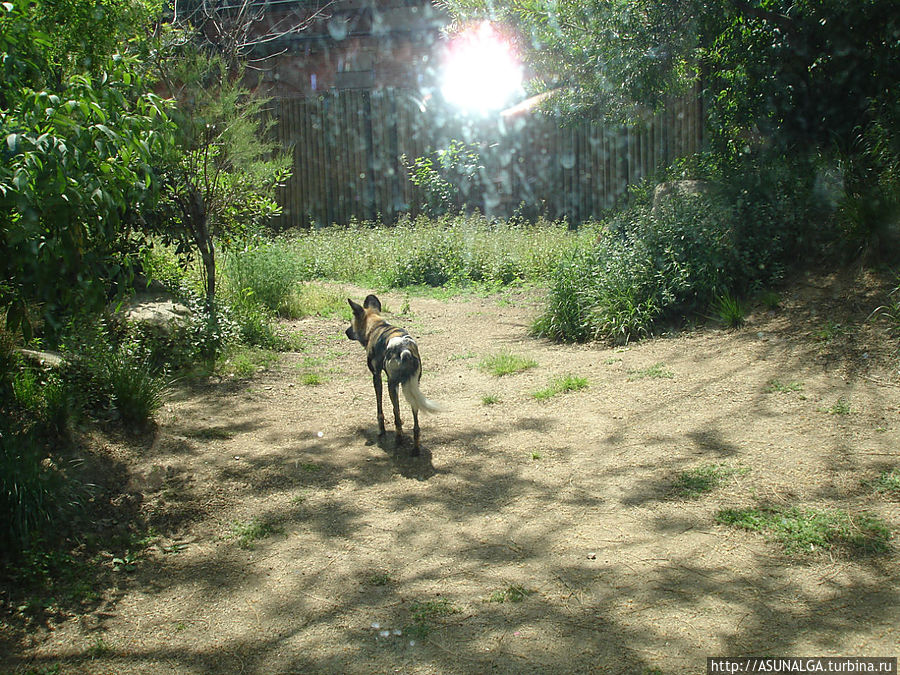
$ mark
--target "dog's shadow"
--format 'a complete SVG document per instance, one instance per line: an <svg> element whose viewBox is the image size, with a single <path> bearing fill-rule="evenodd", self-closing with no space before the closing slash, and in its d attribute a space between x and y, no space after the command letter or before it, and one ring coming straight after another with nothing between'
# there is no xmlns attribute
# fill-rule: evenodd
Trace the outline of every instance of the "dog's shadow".
<svg viewBox="0 0 900 675"><path fill-rule="evenodd" d="M427 480L436 473L432 460L432 452L427 448L420 445L420 453L416 456L412 456L413 440L408 434L404 436L401 443L397 445L395 433L389 430L382 435L368 429L360 429L360 433L365 437L365 446L378 446L391 460L403 477L422 481Z"/></svg>

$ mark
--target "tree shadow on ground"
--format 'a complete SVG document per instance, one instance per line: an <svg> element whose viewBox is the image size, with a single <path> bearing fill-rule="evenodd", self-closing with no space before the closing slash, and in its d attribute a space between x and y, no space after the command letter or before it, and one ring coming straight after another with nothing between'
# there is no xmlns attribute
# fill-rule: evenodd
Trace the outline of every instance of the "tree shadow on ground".
<svg viewBox="0 0 900 675"><path fill-rule="evenodd" d="M381 439L372 427L354 425L324 436L306 426L267 436L265 454L217 458L215 481L234 503L255 500L255 517L274 531L248 552L229 539L193 557L159 556L145 561L127 583L148 596L172 593L182 601L177 614L143 624L141 639L123 648L113 643L100 652L80 645L32 659L28 667L50 669L61 660L83 670L271 673L276 672L379 673L387 662L400 672L599 673L705 672L705 655L789 655L813 650L826 655L870 636L891 635L900 621L900 577L895 550L882 556L790 559L763 537L715 525L709 501L676 504L668 497L673 475L700 462L738 461L759 449L734 429L726 406L712 409L702 422L682 429L673 423L684 406L693 405L713 383L701 373L689 387L645 401L596 433L596 456L569 461L579 442L559 449L560 462L570 461L571 476L560 482L544 480L539 467L507 457L491 462L491 443L507 429L473 424L463 431L434 427L424 436L422 457L409 456L410 442L397 448L391 430ZM821 451L825 470L858 471L863 465L847 440L849 433L839 429ZM220 630L210 612L210 597L226 597L244 621L223 629L213 644L203 633ZM762 388L738 400L759 425L772 424L774 404ZM786 379L805 377L807 352L793 354L782 369ZM554 432L558 419L522 418L520 424L542 436ZM496 602L486 591L502 592L515 585L529 592L518 602ZM196 518L209 518L221 504L203 499L202 486L187 485L203 508ZM291 569L274 585L263 562L282 558ZM434 454L452 449L458 459L452 468L434 468ZM660 420L659 427L637 435L633 423L644 416ZM786 344L773 342L761 348L767 358L786 357ZM286 507L271 507L269 498L286 492L301 497ZM572 544L586 523L599 523L583 543ZM740 382L745 372L738 365L722 378ZM557 509L564 518L544 522L537 514ZM423 607L447 607L456 611L423 616ZM833 490L814 496L839 500L846 492ZM622 518L607 530L603 521L614 513ZM216 443L232 439L223 437L191 440ZM235 415L235 434L241 434L242 417ZM387 491L401 476L403 489ZM403 563L426 560L410 571ZM734 339L755 342L749 333ZM642 526L628 529L628 517ZM834 423L820 412L820 423Z"/></svg>

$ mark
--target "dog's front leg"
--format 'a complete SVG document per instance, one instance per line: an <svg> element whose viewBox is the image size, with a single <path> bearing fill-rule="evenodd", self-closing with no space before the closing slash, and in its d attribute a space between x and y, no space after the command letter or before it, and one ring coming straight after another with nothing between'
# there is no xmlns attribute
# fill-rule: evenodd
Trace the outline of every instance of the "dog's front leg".
<svg viewBox="0 0 900 675"><path fill-rule="evenodd" d="M373 375L373 383L375 391L377 408L377 415L379 426L379 436L383 436L385 433L385 426L382 399L382 392L383 390L381 372L375 372Z"/></svg>

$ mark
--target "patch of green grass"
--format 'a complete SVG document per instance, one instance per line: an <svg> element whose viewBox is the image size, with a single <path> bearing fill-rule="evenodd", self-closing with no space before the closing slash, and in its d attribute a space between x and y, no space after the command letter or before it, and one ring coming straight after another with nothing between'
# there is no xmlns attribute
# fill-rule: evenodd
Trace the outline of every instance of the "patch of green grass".
<svg viewBox="0 0 900 675"><path fill-rule="evenodd" d="M235 432L227 427L218 426L220 427L210 427L195 429L187 429L182 432L187 437L202 440L229 440L235 436Z"/></svg>
<svg viewBox="0 0 900 675"><path fill-rule="evenodd" d="M239 547L246 550L252 550L255 546L256 542L270 535L283 533L283 528L274 524L265 522L257 518L244 522L235 522L232 526L231 532L229 538L236 539Z"/></svg>
<svg viewBox="0 0 900 675"><path fill-rule="evenodd" d="M842 324L829 320L826 324L816 331L815 335L818 340L827 343L845 334L848 330Z"/></svg>
<svg viewBox="0 0 900 675"><path fill-rule="evenodd" d="M276 351L254 347L236 347L231 350L224 360L219 363L217 370L221 375L231 375L241 378L247 378L268 369L278 362L280 356Z"/></svg>
<svg viewBox="0 0 900 675"><path fill-rule="evenodd" d="M410 623L405 626L403 632L407 635L423 639L431 633L436 626L436 620L459 612L460 610L451 604L449 600L443 598L439 598L434 600L416 601L410 607L411 618Z"/></svg>
<svg viewBox="0 0 900 675"><path fill-rule="evenodd" d="M94 642L85 652L88 657L92 659L101 657L109 654L112 652L112 648L105 641L102 637L96 637Z"/></svg>
<svg viewBox="0 0 900 675"><path fill-rule="evenodd" d="M515 603L519 603L525 600L533 591L527 589L523 586L518 584L513 584L502 590L494 591L487 600L487 602L496 603L503 603L508 602Z"/></svg>
<svg viewBox="0 0 900 675"><path fill-rule="evenodd" d="M541 220L534 224L514 223L493 223L479 215L450 215L436 219L423 217L404 219L390 228L371 222L315 229L275 240L274 244L286 250L303 280L324 279L352 283L367 288L402 288L417 296L420 286L429 286L438 291L457 293L473 285L502 286L528 281L538 282L549 278L563 255L579 240L588 241L597 235L586 228L577 232L570 230L564 221L552 223Z"/></svg>
<svg viewBox="0 0 900 675"><path fill-rule="evenodd" d="M729 328L737 329L743 326L746 322L746 311L742 302L730 294L726 294L718 297L714 302L713 310L719 321Z"/></svg>
<svg viewBox="0 0 900 675"><path fill-rule="evenodd" d="M849 400L845 397L841 396L834 405L833 405L828 409L828 413L835 415L849 415L852 411Z"/></svg>
<svg viewBox="0 0 900 675"><path fill-rule="evenodd" d="M710 492L724 483L730 478L735 475L746 473L747 469L731 467L725 464L713 464L709 463L680 472L677 477L672 492L677 496L690 499L695 499Z"/></svg>
<svg viewBox="0 0 900 675"><path fill-rule="evenodd" d="M479 368L483 371L498 377L519 373L537 366L537 362L532 359L507 352L503 352L486 357L480 362Z"/></svg>
<svg viewBox="0 0 900 675"><path fill-rule="evenodd" d="M464 360L471 359L476 357L476 353L470 350L469 352L454 354L450 356L448 360L452 362L453 361Z"/></svg>
<svg viewBox="0 0 900 675"><path fill-rule="evenodd" d="M781 304L781 298L779 294L773 291L764 291L758 295L758 300L761 305L768 310L775 310L780 308Z"/></svg>
<svg viewBox="0 0 900 675"><path fill-rule="evenodd" d="M488 406L495 405L501 403L500 397L496 395L486 395L482 397L482 405Z"/></svg>
<svg viewBox="0 0 900 675"><path fill-rule="evenodd" d="M798 381L783 382L778 379L771 379L764 390L768 393L780 393L799 392L803 390L803 384Z"/></svg>
<svg viewBox="0 0 900 675"><path fill-rule="evenodd" d="M542 455L538 452L536 451L532 451L531 455L531 459L535 461L540 460L542 459Z"/></svg>
<svg viewBox="0 0 900 675"><path fill-rule="evenodd" d="M371 573L366 579L366 584L370 586L381 587L387 586L393 582L392 577L387 573Z"/></svg>
<svg viewBox="0 0 900 675"><path fill-rule="evenodd" d="M851 514L843 510L802 509L795 507L754 507L741 509L723 509L716 513L716 522L767 535L782 545L785 551L792 554L814 552L818 550L834 551L841 550L854 554L880 554L890 550L891 531L885 522L870 514Z"/></svg>
<svg viewBox="0 0 900 675"><path fill-rule="evenodd" d="M569 374L567 375L554 378L546 388L536 391L532 393L533 398L540 400L546 400L559 394L581 390L589 386L586 378Z"/></svg>
<svg viewBox="0 0 900 675"><path fill-rule="evenodd" d="M629 375L628 381L633 381L643 379L674 379L674 373L666 369L665 364L660 362L643 369L633 369L628 371Z"/></svg>
<svg viewBox="0 0 900 675"><path fill-rule="evenodd" d="M324 378L317 373L305 373L301 376L300 381L302 385L309 386L316 386L321 384L324 382Z"/></svg>
<svg viewBox="0 0 900 675"><path fill-rule="evenodd" d="M873 484L875 490L880 493L886 494L894 498L900 498L900 467L889 470L883 470Z"/></svg>
<svg viewBox="0 0 900 675"><path fill-rule="evenodd" d="M61 672L61 664L57 662L53 664L47 665L32 666L23 671L23 675L59 675Z"/></svg>
<svg viewBox="0 0 900 675"><path fill-rule="evenodd" d="M311 282L299 284L293 288L278 307L279 314L285 317L294 319L308 316L337 317L350 320L351 310L346 300L347 295L342 291Z"/></svg>

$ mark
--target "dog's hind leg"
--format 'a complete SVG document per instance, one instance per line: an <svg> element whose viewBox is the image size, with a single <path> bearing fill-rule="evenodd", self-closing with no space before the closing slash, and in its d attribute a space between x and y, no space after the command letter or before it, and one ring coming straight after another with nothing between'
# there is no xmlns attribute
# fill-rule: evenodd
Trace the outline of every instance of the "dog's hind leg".
<svg viewBox="0 0 900 675"><path fill-rule="evenodd" d="M402 437L402 424L400 416L400 411L398 393L399 382L393 380L392 382L389 376L388 385L389 393L393 409L394 419L396 431L396 441L398 445L401 443Z"/></svg>
<svg viewBox="0 0 900 675"><path fill-rule="evenodd" d="M420 429L418 419L418 410L414 405L412 409L414 424L414 445L412 454L415 456L419 456L419 447Z"/></svg>
<svg viewBox="0 0 900 675"><path fill-rule="evenodd" d="M383 436L385 433L385 428L382 398L382 379L381 374L377 372L373 374L373 383L375 391L377 408L377 417L379 425L379 436Z"/></svg>

